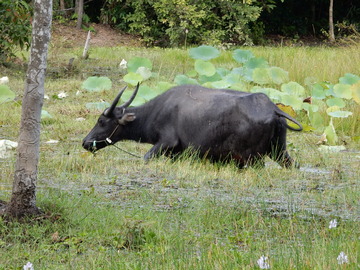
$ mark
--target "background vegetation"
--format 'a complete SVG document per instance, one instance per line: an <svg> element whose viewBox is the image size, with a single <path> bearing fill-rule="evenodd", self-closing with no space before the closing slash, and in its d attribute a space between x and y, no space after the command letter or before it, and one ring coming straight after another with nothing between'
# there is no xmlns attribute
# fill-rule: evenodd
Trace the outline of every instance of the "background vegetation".
<svg viewBox="0 0 360 270"><path fill-rule="evenodd" d="M47 214L23 224L0 221L0 269L19 269L30 260L36 269L96 269L100 267L108 269L214 269L218 268L237 269L250 269L259 268L257 261L264 255L273 269L320 269L357 268L360 260L358 233L360 188L358 176L359 143L351 138L358 133L359 105L350 108L354 115L336 122L340 142L347 149L340 152L319 151L320 132L288 133L290 153L301 163L301 170L284 170L268 159L265 168L240 171L231 164L225 166L208 163L186 154L183 158L174 163L162 157L147 164L110 146L94 156L81 149L81 140L93 126L100 112L95 108L87 109L86 104L92 102L111 101L123 84L123 78L129 71L119 68L120 61L141 57L150 59L155 76L145 82L153 88L161 81L172 82L178 74L185 74L194 68L194 61L187 50L178 49L110 48L93 47L87 60L79 59L83 49L51 46L46 93L49 97L43 107L52 117L43 119L41 138L41 160L39 165L38 204ZM312 90L303 83L309 76L336 84L345 73L357 74L359 65L358 47L338 48L273 48L257 47L250 51L257 57L262 57L272 66L277 66L289 72L289 79L304 84L306 93L310 95ZM15 101L0 104L0 137L16 141L20 116L20 98L23 92L24 72L16 68L2 68L2 74L10 76L8 85L17 95ZM10 196L15 156L0 161L0 197L6 201ZM111 78L112 89L92 93L82 88L83 82L94 74ZM233 51L227 51L210 61L216 66L231 69L240 65L233 58ZM119 146L141 157L151 146L130 142L122 142ZM70 57L76 57L72 71L66 69ZM338 259L342 251L347 257L346 263ZM337 228L328 228L332 220L337 220Z"/></svg>

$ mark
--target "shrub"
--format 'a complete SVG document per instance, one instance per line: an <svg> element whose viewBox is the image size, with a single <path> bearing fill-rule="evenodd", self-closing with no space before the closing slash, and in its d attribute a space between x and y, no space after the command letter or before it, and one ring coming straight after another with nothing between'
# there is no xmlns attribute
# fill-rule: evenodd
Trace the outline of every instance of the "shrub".
<svg viewBox="0 0 360 270"><path fill-rule="evenodd" d="M22 49L26 48L27 50L30 46L30 41L31 25L30 27L31 12L32 10L30 5L26 1L22 0L2 0L0 4L0 61L6 61L13 56L18 46Z"/></svg>
<svg viewBox="0 0 360 270"><path fill-rule="evenodd" d="M256 21L260 14L261 7L255 6L256 1L252 0L243 1L229 0L218 1L216 0L207 0L201 1L189 0L107 0L105 6L102 11L102 18L103 22L109 23L119 28L124 31L140 35L149 45L174 46L182 45L186 43L197 44L206 43L214 45L222 43L247 44L252 43L248 23Z"/></svg>

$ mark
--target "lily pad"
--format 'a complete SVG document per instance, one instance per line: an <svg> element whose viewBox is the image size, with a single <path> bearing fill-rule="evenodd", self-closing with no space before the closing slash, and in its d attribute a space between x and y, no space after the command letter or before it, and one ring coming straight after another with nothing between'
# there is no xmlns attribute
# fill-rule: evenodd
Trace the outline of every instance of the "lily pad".
<svg viewBox="0 0 360 270"><path fill-rule="evenodd" d="M0 103L3 103L8 102L14 100L16 95L15 94L7 85L1 84L0 87Z"/></svg>
<svg viewBox="0 0 360 270"><path fill-rule="evenodd" d="M256 57L249 59L244 65L245 67L250 69L261 68L268 68L269 66L268 62L263 58L257 57Z"/></svg>
<svg viewBox="0 0 360 270"><path fill-rule="evenodd" d="M268 84L272 82L271 77L270 79L269 69L267 68L255 68L253 71L252 78L253 76L253 81L258 84Z"/></svg>
<svg viewBox="0 0 360 270"><path fill-rule="evenodd" d="M316 99L325 99L326 97L326 95L323 87L319 84L314 84L311 91L311 96Z"/></svg>
<svg viewBox="0 0 360 270"><path fill-rule="evenodd" d="M140 67L139 67L136 72L136 73L141 75L143 79L144 80L145 80L149 79L152 75L152 73L150 69L146 67L142 67L144 66Z"/></svg>
<svg viewBox="0 0 360 270"><path fill-rule="evenodd" d="M212 76L216 73L216 69L215 67L211 62L205 61L201 59L197 59L195 62L194 67L198 74L208 76L208 77Z"/></svg>
<svg viewBox="0 0 360 270"><path fill-rule="evenodd" d="M345 84L336 84L333 89L335 96L341 98L350 99L352 98L352 94L351 85Z"/></svg>
<svg viewBox="0 0 360 270"><path fill-rule="evenodd" d="M131 106L138 106L142 105L148 101L143 97L139 95L137 95L130 105ZM127 102L125 101L129 100L133 93L133 91L130 91L128 90L124 92L121 98L122 103Z"/></svg>
<svg viewBox="0 0 360 270"><path fill-rule="evenodd" d="M356 103L360 104L360 81L355 84L351 86L352 96Z"/></svg>
<svg viewBox="0 0 360 270"><path fill-rule="evenodd" d="M88 78L83 82L82 87L82 88L88 91L98 92L111 89L112 85L112 84L111 80L107 77L103 77L93 76Z"/></svg>
<svg viewBox="0 0 360 270"><path fill-rule="evenodd" d="M305 91L304 87L297 83L298 82L290 82L282 85L281 88L282 91L294 97L302 97L305 95Z"/></svg>
<svg viewBox="0 0 360 270"><path fill-rule="evenodd" d="M110 103L106 102L92 102L90 103L86 103L86 105L85 105L88 110L93 111L101 111L101 112L105 110L106 108L110 107Z"/></svg>
<svg viewBox="0 0 360 270"><path fill-rule="evenodd" d="M251 59L255 57L251 51L247 50L244 50L238 49L234 51L232 56L236 61L240 63L244 63Z"/></svg>
<svg viewBox="0 0 360 270"><path fill-rule="evenodd" d="M139 91L138 95L148 101L154 98L160 94L163 93L159 90L153 89L146 85L142 85L139 87Z"/></svg>
<svg viewBox="0 0 360 270"><path fill-rule="evenodd" d="M143 81L143 78L141 74L133 72L130 72L124 76L123 79L126 82L134 86L138 84L138 83Z"/></svg>
<svg viewBox="0 0 360 270"><path fill-rule="evenodd" d="M192 84L199 84L197 80L190 78L185 75L177 75L174 80L174 81L177 85Z"/></svg>
<svg viewBox="0 0 360 270"><path fill-rule="evenodd" d="M343 111L339 110L337 111L333 111L326 113L330 116L338 118L346 118L352 115L353 113L349 111Z"/></svg>
<svg viewBox="0 0 360 270"><path fill-rule="evenodd" d="M360 82L360 77L356 75L350 73L346 73L343 77L339 78L340 85L341 84L347 84L351 85L357 83L359 80Z"/></svg>
<svg viewBox="0 0 360 270"><path fill-rule="evenodd" d="M203 45L198 47L190 49L189 52L190 57L194 59L200 59L206 61L213 59L219 56L220 55L220 51L217 49L211 46L210 46Z"/></svg>
<svg viewBox="0 0 360 270"><path fill-rule="evenodd" d="M326 103L329 107L336 106L339 108L342 108L346 106L346 104L344 100L340 98L331 98L327 100L326 99Z"/></svg>
<svg viewBox="0 0 360 270"><path fill-rule="evenodd" d="M283 68L275 67L271 67L269 70L269 72L272 82L279 85L284 83L288 81L289 81L289 76L288 72L282 69Z"/></svg>
<svg viewBox="0 0 360 270"><path fill-rule="evenodd" d="M152 70L152 64L151 60L147 58L137 57L133 57L128 61L127 66L128 72L137 72L138 68L141 67L145 67L149 69L150 70Z"/></svg>

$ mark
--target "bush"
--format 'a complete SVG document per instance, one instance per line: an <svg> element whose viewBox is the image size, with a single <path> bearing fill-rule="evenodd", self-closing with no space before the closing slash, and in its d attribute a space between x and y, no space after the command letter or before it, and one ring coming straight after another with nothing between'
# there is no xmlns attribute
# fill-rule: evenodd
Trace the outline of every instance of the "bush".
<svg viewBox="0 0 360 270"><path fill-rule="evenodd" d="M206 0L202 1L190 0L107 0L105 6L102 11L102 21L113 25L124 31L140 35L149 45L172 46L180 46L186 43L197 44L205 43L215 45L222 43L245 44L252 44L248 24L255 21L259 16L262 8L254 5L256 1L250 0L245 1L227 0L220 1L216 0Z"/></svg>
<svg viewBox="0 0 360 270"><path fill-rule="evenodd" d="M20 0L1 0L0 5L0 61L6 61L13 56L18 46L22 49L26 48L27 50L30 46L30 38L31 28L30 24L31 14L31 7L26 1Z"/></svg>

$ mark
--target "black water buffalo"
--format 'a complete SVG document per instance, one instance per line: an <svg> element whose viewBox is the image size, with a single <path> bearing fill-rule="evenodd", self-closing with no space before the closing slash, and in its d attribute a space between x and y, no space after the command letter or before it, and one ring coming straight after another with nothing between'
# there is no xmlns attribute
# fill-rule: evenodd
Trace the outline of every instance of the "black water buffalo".
<svg viewBox="0 0 360 270"><path fill-rule="evenodd" d="M122 140L130 140L153 144L153 147L144 155L145 161L160 154L173 156L182 152L190 147L198 151L201 157L209 158L214 161L226 161L233 160L241 167L259 162L263 164L263 158L267 155L282 166L289 167L295 163L286 150L286 130L302 131L301 124L278 108L264 93L250 93L224 89L211 89L195 85L181 85L173 88L160 95L139 107L129 107L137 93L139 86L137 86L131 98L121 106L116 107L119 100L126 87L122 89L109 108L105 110L94 127L83 141L83 148L93 152ZM286 118L296 124L299 128L293 128L287 124Z"/></svg>

